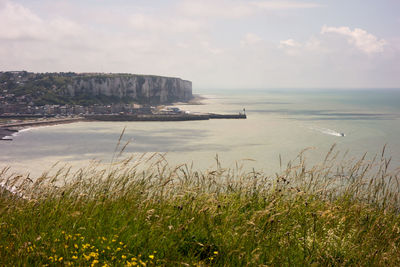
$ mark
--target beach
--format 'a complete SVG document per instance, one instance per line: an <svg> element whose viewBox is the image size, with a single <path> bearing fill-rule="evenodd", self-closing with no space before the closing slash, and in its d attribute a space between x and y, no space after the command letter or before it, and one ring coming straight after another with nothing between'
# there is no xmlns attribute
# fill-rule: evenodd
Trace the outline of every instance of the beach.
<svg viewBox="0 0 400 267"><path fill-rule="evenodd" d="M67 118L55 119L33 120L8 123L6 123L0 124L0 140L7 141L8 141L12 140L11 136L21 130L26 128L44 126L54 125L61 124L78 122L83 120L85 119L78 117L80 118Z"/></svg>

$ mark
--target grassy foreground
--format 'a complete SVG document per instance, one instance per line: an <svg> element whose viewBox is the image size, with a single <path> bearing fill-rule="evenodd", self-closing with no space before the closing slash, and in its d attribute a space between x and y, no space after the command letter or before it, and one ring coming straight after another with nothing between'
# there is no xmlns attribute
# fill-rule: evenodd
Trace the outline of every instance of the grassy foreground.
<svg viewBox="0 0 400 267"><path fill-rule="evenodd" d="M307 168L302 154L282 172L273 178L257 172L243 173L240 168L230 170L222 168L217 161L217 169L199 173L184 165L171 169L159 154L150 159L127 159L102 170L95 166L74 173L62 168L55 176L44 175L35 182L26 177L8 175L5 169L0 175L3 188L0 193L0 266L15 266L27 265L128 266L206 266L210 265L231 266L305 266L349 265L374 266L400 266L399 172L388 172L389 162L383 157L370 162L363 159L358 161L338 160L332 149L320 165ZM16 194L9 193L5 188L13 188ZM145 171L143 166L151 164Z"/></svg>

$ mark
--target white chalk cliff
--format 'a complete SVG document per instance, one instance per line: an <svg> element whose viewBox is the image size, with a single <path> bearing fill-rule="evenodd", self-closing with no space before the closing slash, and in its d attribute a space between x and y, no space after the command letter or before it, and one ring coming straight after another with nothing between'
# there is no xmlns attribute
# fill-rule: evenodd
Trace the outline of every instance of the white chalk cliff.
<svg viewBox="0 0 400 267"><path fill-rule="evenodd" d="M86 74L73 77L71 83L68 84L65 93L72 97L82 94L96 96L100 95L117 97L122 98L127 97L142 103L168 103L180 101L186 101L192 98L192 82L176 78L146 75L126 74Z"/></svg>

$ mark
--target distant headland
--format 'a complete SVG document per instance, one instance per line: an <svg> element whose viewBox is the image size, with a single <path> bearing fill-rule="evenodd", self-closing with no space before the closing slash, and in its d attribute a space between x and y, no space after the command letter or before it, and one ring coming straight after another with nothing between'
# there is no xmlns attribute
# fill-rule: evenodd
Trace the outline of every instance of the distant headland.
<svg viewBox="0 0 400 267"><path fill-rule="evenodd" d="M123 74L85 73L78 74L70 72L66 73L34 73L23 71L0 72L0 140L12 140L12 136L22 128L85 121L182 121L220 119L246 119L245 110L236 114L194 113L174 107L164 107L175 102L193 104L201 97L194 97L192 93L192 82L177 78L148 75Z"/></svg>
<svg viewBox="0 0 400 267"><path fill-rule="evenodd" d="M176 102L186 102L192 98L192 82L178 78L157 76L153 75L144 75L120 73L77 73L71 72L49 73L36 73L24 71L8 71L4 72L0 72L0 106L10 105L14 108L32 106L55 105L81 105L85 106L97 104L133 103L144 104L164 104Z"/></svg>

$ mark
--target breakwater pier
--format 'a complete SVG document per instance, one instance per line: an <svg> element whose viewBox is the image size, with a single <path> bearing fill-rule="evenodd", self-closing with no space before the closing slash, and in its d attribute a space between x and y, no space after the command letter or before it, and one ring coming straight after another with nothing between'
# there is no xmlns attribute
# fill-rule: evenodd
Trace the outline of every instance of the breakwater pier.
<svg viewBox="0 0 400 267"><path fill-rule="evenodd" d="M87 120L98 121L186 121L199 120L222 119L245 119L248 117L244 114L217 114L213 113L191 114L183 113L181 114L166 114L168 115L160 114L149 114L143 115L123 114L113 115L115 114L109 115L108 114L102 115L86 115L83 117Z"/></svg>
<svg viewBox="0 0 400 267"><path fill-rule="evenodd" d="M0 124L0 140L11 141L13 133L15 133L24 128L42 126L70 123L85 121L192 121L199 120L222 119L245 119L247 118L246 114L238 113L240 114L227 114L205 113L193 114L195 113L178 113L174 114L100 114L84 115L79 117L65 118L52 118L23 121Z"/></svg>

